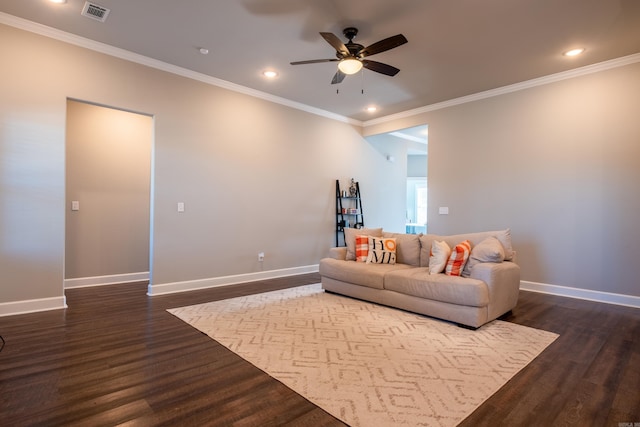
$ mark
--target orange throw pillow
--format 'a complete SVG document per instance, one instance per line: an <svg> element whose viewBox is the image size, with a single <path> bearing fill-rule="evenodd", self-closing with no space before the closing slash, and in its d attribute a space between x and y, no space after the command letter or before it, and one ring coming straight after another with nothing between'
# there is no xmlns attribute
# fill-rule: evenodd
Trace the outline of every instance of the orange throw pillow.
<svg viewBox="0 0 640 427"><path fill-rule="evenodd" d="M468 239L454 246L446 266L445 271L445 275L456 276L460 276L469 257L471 250L471 243Z"/></svg>
<svg viewBox="0 0 640 427"><path fill-rule="evenodd" d="M355 239L355 254L357 262L367 262L369 244L368 235L357 235Z"/></svg>

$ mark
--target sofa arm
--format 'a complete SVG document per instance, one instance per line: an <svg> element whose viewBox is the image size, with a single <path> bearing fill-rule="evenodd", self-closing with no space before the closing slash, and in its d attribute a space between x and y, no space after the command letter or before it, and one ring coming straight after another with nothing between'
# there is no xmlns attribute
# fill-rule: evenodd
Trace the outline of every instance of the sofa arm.
<svg viewBox="0 0 640 427"><path fill-rule="evenodd" d="M331 247L329 253L329 257L334 259L341 260L346 260L347 248L345 247Z"/></svg>
<svg viewBox="0 0 640 427"><path fill-rule="evenodd" d="M489 318L494 319L514 308L517 303L519 293L520 281L520 267L513 262L506 261L501 263L480 263L475 265L471 271L471 278L481 280L487 284L489 293Z"/></svg>

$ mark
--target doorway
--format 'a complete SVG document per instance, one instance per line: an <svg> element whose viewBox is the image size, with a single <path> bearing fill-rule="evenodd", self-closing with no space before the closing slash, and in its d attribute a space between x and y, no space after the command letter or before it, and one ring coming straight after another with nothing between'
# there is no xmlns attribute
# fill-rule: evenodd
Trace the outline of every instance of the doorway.
<svg viewBox="0 0 640 427"><path fill-rule="evenodd" d="M427 205L428 201L427 184L427 177L407 177L407 221L405 226L407 234L413 234L426 233L427 229Z"/></svg>
<svg viewBox="0 0 640 427"><path fill-rule="evenodd" d="M150 257L150 205L151 158L153 131L153 120L151 116L69 99L67 103L66 143L65 288L148 280Z"/></svg>
<svg viewBox="0 0 640 427"><path fill-rule="evenodd" d="M406 166L406 210L405 233L410 234L427 233L427 224L428 186L427 182L428 168L428 125L420 125L396 131L390 133L391 136L402 139L406 148L407 159Z"/></svg>

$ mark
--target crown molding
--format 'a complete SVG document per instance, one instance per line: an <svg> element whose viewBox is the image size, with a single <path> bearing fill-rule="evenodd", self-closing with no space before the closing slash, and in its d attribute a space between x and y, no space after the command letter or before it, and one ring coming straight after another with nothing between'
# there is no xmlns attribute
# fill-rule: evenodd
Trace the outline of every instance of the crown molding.
<svg viewBox="0 0 640 427"><path fill-rule="evenodd" d="M126 50L79 36L2 12L0 12L0 23L70 44L149 67L236 92L327 118L357 126L362 127L363 122L324 110L290 100L230 82L177 66Z"/></svg>
<svg viewBox="0 0 640 427"><path fill-rule="evenodd" d="M445 101L366 121L361 121L243 86L138 54L37 23L2 12L0 12L0 23L108 55L208 84L271 102L363 128L388 122L403 119L425 113L450 107L506 94L607 70L640 62L640 53L635 54L550 75Z"/></svg>
<svg viewBox="0 0 640 427"><path fill-rule="evenodd" d="M553 83L573 78L591 74L640 62L640 53L636 53L631 55L578 68L530 80L465 96L418 108L366 121L363 123L363 127L371 126L402 119L437 110L506 94Z"/></svg>

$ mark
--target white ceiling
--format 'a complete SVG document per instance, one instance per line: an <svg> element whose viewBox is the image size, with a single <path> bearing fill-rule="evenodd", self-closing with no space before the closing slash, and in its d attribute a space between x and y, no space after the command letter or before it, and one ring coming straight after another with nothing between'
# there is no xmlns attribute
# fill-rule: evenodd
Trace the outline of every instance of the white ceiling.
<svg viewBox="0 0 640 427"><path fill-rule="evenodd" d="M94 2L111 10L105 23L80 16L85 0L68 0L66 4L53 4L47 0L0 0L0 11L9 14L243 86L357 120L364 121L640 52L640 0L254 0L101 0ZM330 85L337 63L290 66L291 61L334 57L335 50L317 33L331 31L343 40L342 28L355 25L361 32L354 41L366 45L399 33L404 34L409 42L395 49L375 55L371 59L392 65L402 70L394 78L368 71L346 78L341 85ZM586 47L586 52L577 58L563 57L562 52L575 47ZM268 81L260 73L269 67L280 73L276 80ZM370 103L378 106L378 112L369 113L364 110ZM210 50L207 56L198 52L201 46Z"/></svg>

